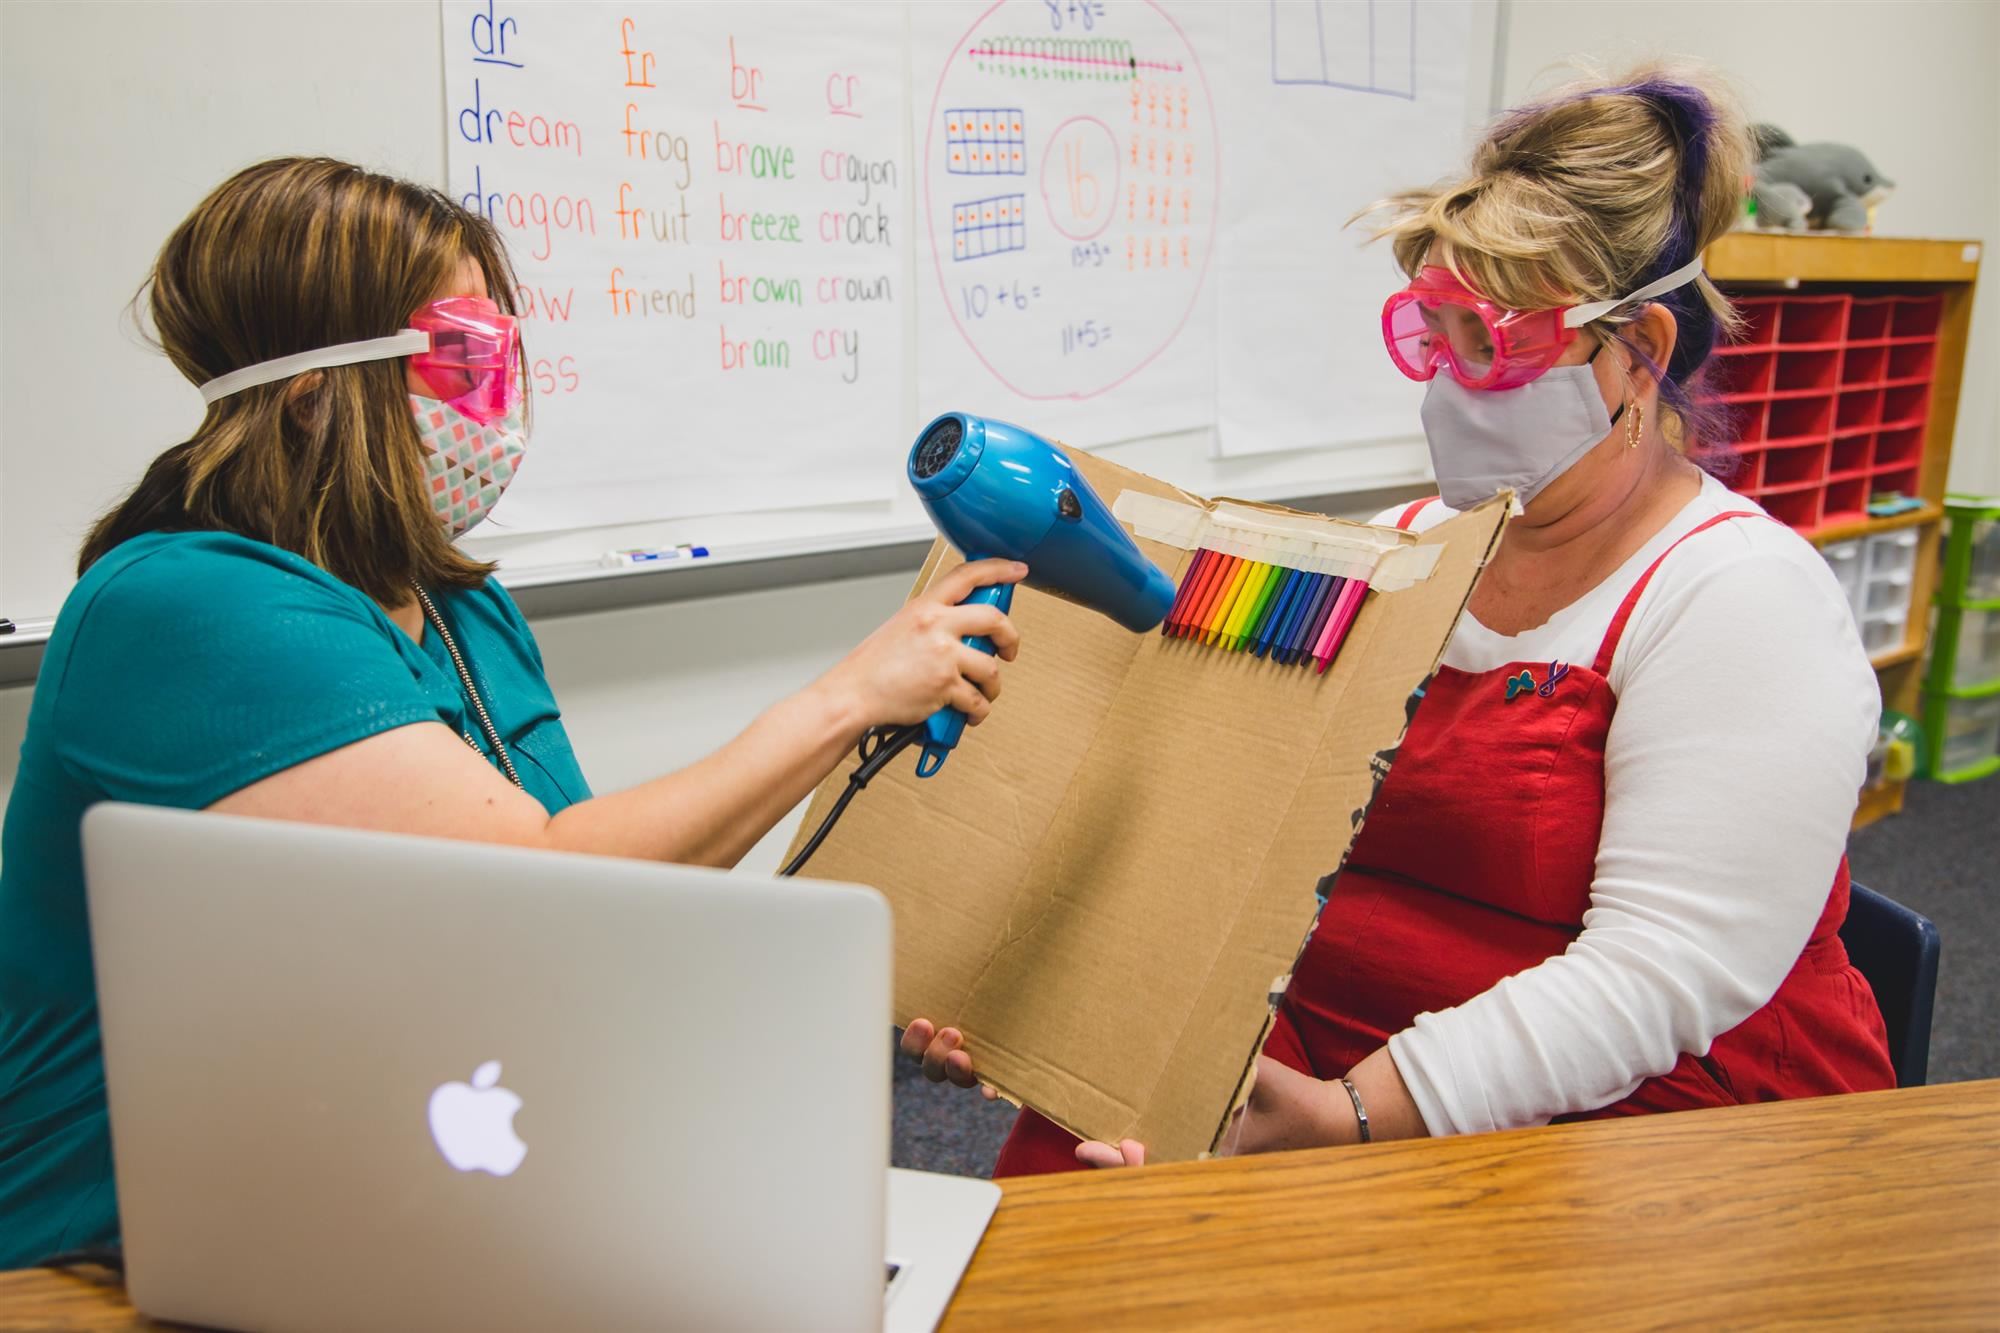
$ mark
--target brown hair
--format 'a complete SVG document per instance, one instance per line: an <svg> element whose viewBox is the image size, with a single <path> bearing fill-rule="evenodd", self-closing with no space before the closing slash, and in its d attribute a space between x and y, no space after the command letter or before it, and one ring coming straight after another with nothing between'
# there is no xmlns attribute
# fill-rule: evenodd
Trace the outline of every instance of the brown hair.
<svg viewBox="0 0 2000 1333"><path fill-rule="evenodd" d="M170 234L135 302L146 301L157 343L186 378L197 385L232 370L331 345L392 335L470 258L482 266L493 301L512 312L515 282L502 245L489 223L434 190L328 158L285 158L247 167L215 190ZM193 437L157 456L131 494L95 524L80 553L80 573L122 542L151 531L219 530L289 549L389 607L403 603L412 581L435 587L475 587L494 570L453 547L425 489L421 442L408 402L404 358L334 367L240 391L209 406Z"/></svg>
<svg viewBox="0 0 2000 1333"><path fill-rule="evenodd" d="M1501 116L1475 148L1468 175L1440 186L1405 192L1374 206L1390 216L1378 235L1390 237L1398 263L1413 277L1436 247L1459 278L1498 304L1517 309L1538 309L1621 297L1684 265L1735 224L1754 156L1744 119L1716 79L1699 71L1647 65L1610 84L1576 84ZM1697 375L1719 336L1734 330L1737 316L1707 277L1654 299L1675 314L1679 332L1668 366L1655 368L1669 441L1684 445L1700 435ZM1618 341L1640 308L1617 309L1584 327L1602 342Z"/></svg>

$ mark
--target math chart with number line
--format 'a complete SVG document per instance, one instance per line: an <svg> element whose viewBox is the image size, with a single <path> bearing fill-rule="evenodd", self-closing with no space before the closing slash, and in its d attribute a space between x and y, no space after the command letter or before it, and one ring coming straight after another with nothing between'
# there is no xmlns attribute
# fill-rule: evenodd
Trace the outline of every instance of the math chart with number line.
<svg viewBox="0 0 2000 1333"><path fill-rule="evenodd" d="M818 3L615 5L534 0L443 0L448 192L495 224L512 258L535 419L527 458L493 525L518 532L886 498L900 485L909 168L904 158L904 14L898 6ZM965 193L968 200L1018 194L1021 176L994 172ZM982 235L1005 243L1004 224Z"/></svg>
<svg viewBox="0 0 2000 1333"><path fill-rule="evenodd" d="M1207 425L1214 416L1214 347L1210 271L1221 169L1214 105L1199 57L1168 10L1148 0L991 0L912 7L914 142L918 160L917 367L920 413L959 409L1012 418L1084 447Z"/></svg>

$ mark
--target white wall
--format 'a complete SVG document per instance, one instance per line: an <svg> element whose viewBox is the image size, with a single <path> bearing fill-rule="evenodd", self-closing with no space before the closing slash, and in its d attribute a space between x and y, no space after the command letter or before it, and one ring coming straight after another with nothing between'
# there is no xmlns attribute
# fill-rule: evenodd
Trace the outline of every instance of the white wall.
<svg viewBox="0 0 2000 1333"><path fill-rule="evenodd" d="M1884 231L2000 239L2000 4L1762 0L1664 5L1580 0L1513 0L1507 22L1506 86L1509 99L1520 96L1547 66L1582 52L1602 62L1673 51L1712 61L1734 77L1754 115L1782 125L1798 137L1844 140L1862 147L1902 188L1880 211ZM543 622L536 629L584 768L598 789L613 789L699 757L787 691L806 683L892 611L908 588L905 576L886 577ZM1994 375L2000 274L1982 292L1959 424L1954 484L2000 492L2000 380ZM9 786L27 709L27 690L0 691L0 783ZM760 869L776 865L783 834L767 841L747 864Z"/></svg>
<svg viewBox="0 0 2000 1333"><path fill-rule="evenodd" d="M1775 124L1800 141L1846 142L1862 150L1899 188L1876 212L1880 234L1970 239L1985 242L1987 274L1977 296L1950 477L1953 489L2000 494L2000 284L2000 68L2000 3L1983 0L1686 0L1668 4L1566 0L1511 0L1503 8L1505 47L1504 97L1511 103L1574 74L1560 66L1581 54L1606 74L1638 60L1674 55L1706 61L1732 82L1753 120Z"/></svg>

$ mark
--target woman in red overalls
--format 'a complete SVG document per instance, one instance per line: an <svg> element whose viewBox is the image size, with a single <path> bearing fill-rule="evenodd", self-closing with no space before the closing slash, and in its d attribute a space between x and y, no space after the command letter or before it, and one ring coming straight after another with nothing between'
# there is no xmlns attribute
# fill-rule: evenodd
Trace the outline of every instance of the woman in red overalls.
<svg viewBox="0 0 2000 1333"><path fill-rule="evenodd" d="M1503 119L1479 148L1466 181L1390 201L1396 256L1413 279L1382 316L1392 361L1427 386L1423 417L1444 504L1417 503L1395 518L1420 527L1508 486L1523 503L1432 681L1297 966L1229 1150L1252 1151L1457 1132L1892 1086L1881 1015L1837 937L1849 900L1844 842L1879 698L1837 585L1809 545L1688 462L1702 424L1688 388L1730 316L1700 271L1699 252L1735 221L1749 149L1741 123L1694 79L1645 70L1617 87L1569 92ZM1144 1146L1085 1144L1029 1111L1003 1148L996 1174L1138 1163ZM971 1083L972 1063L953 1030L917 1021L903 1043L933 1076Z"/></svg>

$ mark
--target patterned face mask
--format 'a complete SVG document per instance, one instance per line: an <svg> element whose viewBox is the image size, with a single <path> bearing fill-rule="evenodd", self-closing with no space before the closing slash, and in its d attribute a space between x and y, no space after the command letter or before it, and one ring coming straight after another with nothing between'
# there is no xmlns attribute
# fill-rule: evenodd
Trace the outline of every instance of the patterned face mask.
<svg viewBox="0 0 2000 1333"><path fill-rule="evenodd" d="M426 482L436 513L453 539L479 523L500 497L518 470L527 440L518 401L504 416L484 426L445 400L412 394L410 401L426 456Z"/></svg>

